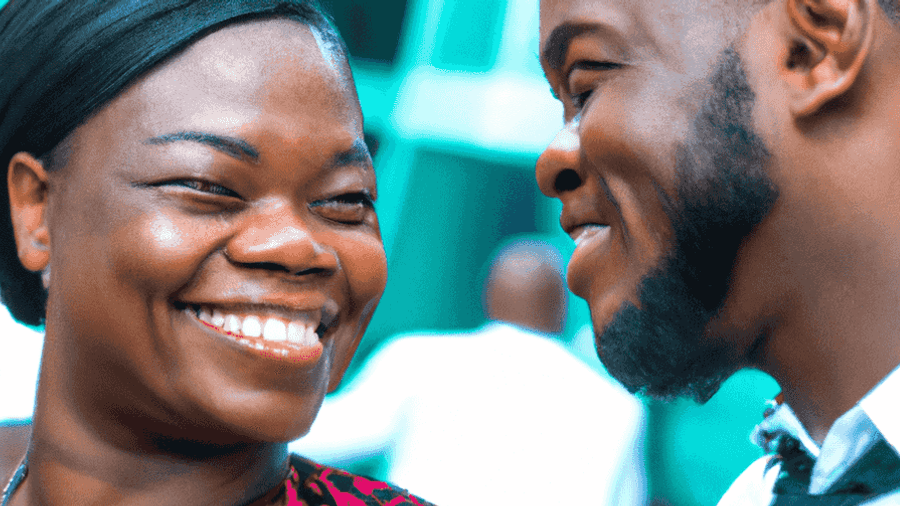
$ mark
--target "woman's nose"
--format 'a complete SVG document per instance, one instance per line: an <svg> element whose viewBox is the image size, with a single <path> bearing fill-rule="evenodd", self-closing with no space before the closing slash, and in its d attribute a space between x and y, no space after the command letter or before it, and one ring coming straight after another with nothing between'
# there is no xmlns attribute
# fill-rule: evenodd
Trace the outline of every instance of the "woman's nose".
<svg viewBox="0 0 900 506"><path fill-rule="evenodd" d="M582 185L583 179L581 172L581 153L577 119L566 123L539 158L536 165L536 178L541 192L548 197L562 198L563 194L576 189Z"/></svg>
<svg viewBox="0 0 900 506"><path fill-rule="evenodd" d="M238 233L233 236L226 246L225 253L231 262L245 267L281 271L294 275L332 273L338 269L338 258L333 248L317 240L317 236L288 204L271 206L249 217Z"/></svg>

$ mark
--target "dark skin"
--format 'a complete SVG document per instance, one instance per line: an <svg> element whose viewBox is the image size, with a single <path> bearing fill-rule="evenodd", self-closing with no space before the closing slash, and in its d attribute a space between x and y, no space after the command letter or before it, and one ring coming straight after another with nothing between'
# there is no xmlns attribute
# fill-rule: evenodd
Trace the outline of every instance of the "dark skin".
<svg viewBox="0 0 900 506"><path fill-rule="evenodd" d="M27 448L31 433L31 429L30 425L25 425L21 426L0 428L0 476L6 477L11 476Z"/></svg>
<svg viewBox="0 0 900 506"><path fill-rule="evenodd" d="M637 303L641 280L659 266L672 247L672 224L663 208L666 199L678 205L675 148L687 138L719 56L731 44L740 55L749 85L755 93L752 127L772 154L764 170L778 189L778 199L765 218L743 241L735 258L724 304L704 328L703 339L726 343L732 354L729 372L747 366L767 372L781 384L785 398L812 435L820 444L831 425L900 363L899 324L896 308L900 292L896 251L900 244L900 205L896 108L900 105L896 82L900 35L874 0L774 0L762 7L743 2L712 1L688 4L658 0L541 0L542 61L549 81L565 106L566 126L538 162L537 177L543 192L564 202L562 225L580 243L569 266L569 287L588 301L598 339L624 302ZM570 30L569 44L549 35L567 23L582 23L586 30ZM582 179L577 187L558 184L567 168Z"/></svg>
<svg viewBox="0 0 900 506"><path fill-rule="evenodd" d="M9 165L10 193L17 244L23 266L36 272L50 268L46 340L30 448L28 477L11 502L16 506L35 504L245 504L278 485L287 473L286 442L306 434L327 391L337 386L386 283L386 262L372 202L376 196L375 175L363 139L361 112L344 58L325 49L312 29L288 19L229 26L206 37L141 79L74 132L65 166L50 172L30 154L18 153ZM267 321L315 321L317 343L291 347L249 335L241 341L221 328L204 324L198 315L200 307Z"/></svg>

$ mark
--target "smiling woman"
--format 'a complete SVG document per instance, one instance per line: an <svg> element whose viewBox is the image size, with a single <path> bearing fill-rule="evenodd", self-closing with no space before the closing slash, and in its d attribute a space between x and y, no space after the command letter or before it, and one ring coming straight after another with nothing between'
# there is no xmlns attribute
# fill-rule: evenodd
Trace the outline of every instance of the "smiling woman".
<svg viewBox="0 0 900 506"><path fill-rule="evenodd" d="M363 504L428 504L404 491L288 455L285 443L308 432L326 392L338 385L385 287L386 265L374 203L377 191L371 159L363 141L363 122L343 44L328 21L311 1L116 0L91 2L14 0L0 11L0 112L0 156L7 169L8 216L0 217L0 282L4 302L21 322L46 325L46 339L30 440L16 469L4 469L3 505L52 504L330 504L354 499Z"/></svg>

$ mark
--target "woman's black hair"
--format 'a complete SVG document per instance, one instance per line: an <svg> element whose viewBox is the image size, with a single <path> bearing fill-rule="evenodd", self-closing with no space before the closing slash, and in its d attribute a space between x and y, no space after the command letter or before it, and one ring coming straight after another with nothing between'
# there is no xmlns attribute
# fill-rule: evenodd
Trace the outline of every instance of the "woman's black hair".
<svg viewBox="0 0 900 506"><path fill-rule="evenodd" d="M229 24L256 19L279 17L294 19L316 29L327 45L346 57L348 52L332 23L313 0L11 0L0 11L0 167L6 168L15 152L27 152L43 160L49 171L66 162L64 139L94 113L122 92L134 81L208 33ZM41 325L45 317L47 296L39 274L26 270L19 262L9 212L8 190L3 176L0 203L0 297L17 320L30 325Z"/></svg>

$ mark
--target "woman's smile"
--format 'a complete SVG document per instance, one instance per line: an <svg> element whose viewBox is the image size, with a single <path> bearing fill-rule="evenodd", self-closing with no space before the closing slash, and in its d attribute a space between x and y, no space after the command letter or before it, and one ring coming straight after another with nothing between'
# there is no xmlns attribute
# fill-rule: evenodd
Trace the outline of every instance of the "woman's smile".
<svg viewBox="0 0 900 506"><path fill-rule="evenodd" d="M337 318L336 304L327 304L314 308L305 308L269 305L204 303L177 303L176 307L214 334L216 338L223 338L241 347L249 353L255 353L273 359L312 365L320 359L323 351L322 341L326 339Z"/></svg>

